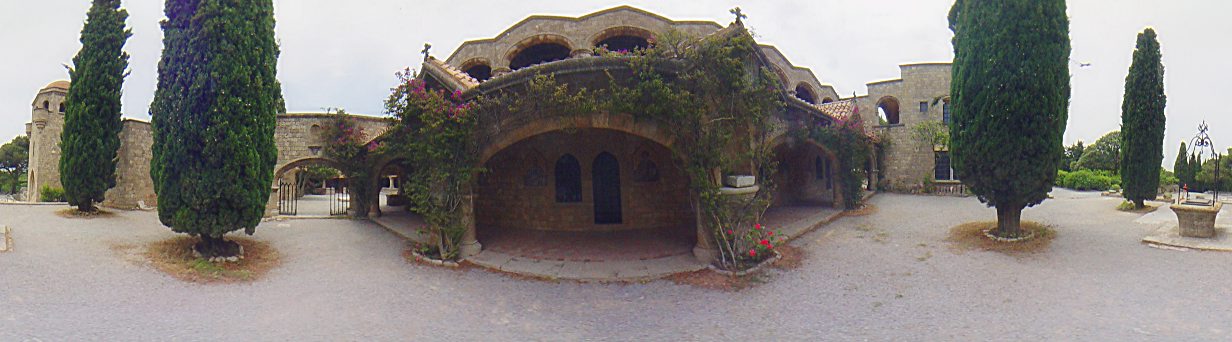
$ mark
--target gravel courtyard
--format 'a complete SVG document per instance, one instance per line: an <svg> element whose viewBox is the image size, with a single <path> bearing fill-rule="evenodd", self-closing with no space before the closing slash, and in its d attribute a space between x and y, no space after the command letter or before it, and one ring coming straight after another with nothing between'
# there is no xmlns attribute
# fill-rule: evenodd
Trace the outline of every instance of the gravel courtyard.
<svg viewBox="0 0 1232 342"><path fill-rule="evenodd" d="M659 281L642 284L587 284L520 280L482 270L454 271L406 263L402 258L403 242L370 222L335 220L298 220L263 223L255 237L269 242L282 253L283 265L253 284L201 285L182 282L142 264L139 254L143 245L172 235L151 212L122 212L111 218L70 221L53 213L63 207L0 205L0 224L12 227L13 251L0 254L0 340L507 340L1119 340L1232 340L1232 253L1156 250L1138 242L1159 223L1113 209L1119 200L1057 189L1054 200L1026 211L1023 218L1053 225L1059 234L1047 251L1019 258L990 252L958 251L944 241L950 227L970 220L992 220L996 214L973 199L880 194L870 200L880 210L871 216L843 218L795 241L807 254L802 267L788 271L770 271L764 284L732 294ZM1158 219L1172 214L1165 208L1150 216Z"/></svg>

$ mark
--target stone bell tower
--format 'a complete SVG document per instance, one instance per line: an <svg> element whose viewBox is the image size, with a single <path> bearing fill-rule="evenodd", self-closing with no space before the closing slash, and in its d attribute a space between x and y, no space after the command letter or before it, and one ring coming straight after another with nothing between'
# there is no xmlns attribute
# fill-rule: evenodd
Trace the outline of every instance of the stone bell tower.
<svg viewBox="0 0 1232 342"><path fill-rule="evenodd" d="M50 83L38 92L32 104L32 115L30 124L27 132L30 140L29 153L28 188L27 197L29 201L38 201L40 191L44 186L55 187L62 187L60 182L58 166L61 152L60 143L64 122L65 100L71 84L67 81L61 80Z"/></svg>

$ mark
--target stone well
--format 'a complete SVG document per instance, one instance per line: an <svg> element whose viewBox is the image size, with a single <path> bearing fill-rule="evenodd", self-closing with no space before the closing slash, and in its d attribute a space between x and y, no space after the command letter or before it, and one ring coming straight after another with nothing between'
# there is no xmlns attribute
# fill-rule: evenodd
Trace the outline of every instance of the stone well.
<svg viewBox="0 0 1232 342"><path fill-rule="evenodd" d="M1217 201L1213 205L1209 206L1205 205L1173 204L1170 207L1178 217L1180 235L1184 237L1212 238L1216 236L1215 224L1215 219L1223 204Z"/></svg>

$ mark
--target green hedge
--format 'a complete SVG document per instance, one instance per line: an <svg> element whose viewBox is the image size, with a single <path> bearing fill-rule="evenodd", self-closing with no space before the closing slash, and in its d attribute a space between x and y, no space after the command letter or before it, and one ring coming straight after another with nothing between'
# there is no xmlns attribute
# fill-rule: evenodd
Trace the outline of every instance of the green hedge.
<svg viewBox="0 0 1232 342"><path fill-rule="evenodd" d="M1066 188L1077 190L1096 190L1103 191L1115 189L1120 189L1121 181L1119 177L1108 171L1098 170L1080 170L1071 172L1062 171L1058 171L1058 176L1055 185Z"/></svg>
<svg viewBox="0 0 1232 342"><path fill-rule="evenodd" d="M65 202L65 191L61 188L57 187L43 186L40 190L40 202Z"/></svg>

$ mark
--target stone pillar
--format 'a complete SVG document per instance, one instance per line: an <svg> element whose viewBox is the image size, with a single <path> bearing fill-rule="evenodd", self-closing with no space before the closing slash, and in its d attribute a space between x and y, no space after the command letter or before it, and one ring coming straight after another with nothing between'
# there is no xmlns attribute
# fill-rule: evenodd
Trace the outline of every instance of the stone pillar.
<svg viewBox="0 0 1232 342"><path fill-rule="evenodd" d="M710 232L701 211L702 210L696 198L694 201L694 207L698 209L696 213L696 226L697 242L693 250L693 255L700 261L708 264L713 262L719 258L719 252L713 240L713 236Z"/></svg>
<svg viewBox="0 0 1232 342"><path fill-rule="evenodd" d="M474 209L474 194L464 196L462 207L462 220L466 227L462 240L459 253L461 258L467 258L479 254L482 249L482 245L477 241L476 226L476 221Z"/></svg>
<svg viewBox="0 0 1232 342"><path fill-rule="evenodd" d="M271 190L270 197L267 203L265 213L265 217L272 217L278 214L279 197L279 193L280 189L277 183L277 180L275 180L275 184L271 186Z"/></svg>

